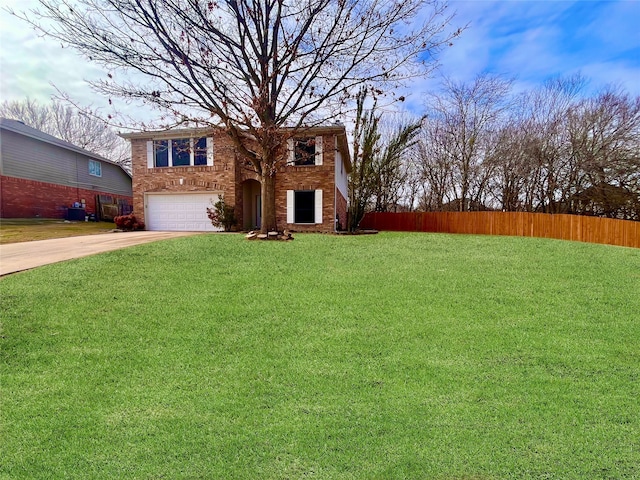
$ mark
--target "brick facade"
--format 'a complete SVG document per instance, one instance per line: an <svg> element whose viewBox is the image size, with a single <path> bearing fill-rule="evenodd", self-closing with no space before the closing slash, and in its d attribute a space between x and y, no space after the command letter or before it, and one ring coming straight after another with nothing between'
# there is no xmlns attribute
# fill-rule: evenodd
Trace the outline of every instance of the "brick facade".
<svg viewBox="0 0 640 480"><path fill-rule="evenodd" d="M148 138L131 139L133 184L133 212L138 219L146 223L144 197L145 193L178 193L201 192L223 193L226 199L236 199L236 155L229 139L217 132L214 136L214 166L192 166L148 168L147 163L147 144Z"/></svg>
<svg viewBox="0 0 640 480"><path fill-rule="evenodd" d="M323 152L323 164L307 166L285 166L280 168L276 178L276 216L278 225L285 225L289 230L303 232L322 232L329 233L335 231L335 151L327 148ZM323 224L287 224L287 201L286 194L287 190L319 190L323 191L322 204L322 212ZM328 145L332 137L323 138L323 144Z"/></svg>
<svg viewBox="0 0 640 480"><path fill-rule="evenodd" d="M85 201L87 214L96 214L96 195L108 195L116 199L125 199L130 205L133 198L129 196L115 195L111 193L71 187L15 177L0 176L0 218L65 218L68 208L76 202Z"/></svg>
<svg viewBox="0 0 640 480"><path fill-rule="evenodd" d="M213 166L189 166L149 168L147 157L147 143L153 138L184 138L189 135L189 131L163 132L161 137L157 135L132 134L127 137L131 140L133 181L133 208L135 216L145 222L145 193L197 193L209 192L223 194L227 202L234 205L239 226L243 228L243 210L248 207L244 204L244 189L249 187L248 180L259 181L258 177L251 167L237 154L230 138L222 131L209 132L205 135L213 138ZM340 195L336 199L335 173L336 149L328 147L336 144L335 133L325 133L323 137L323 165L299 166L282 166L276 174L276 214L279 227L295 231L334 232L336 227L336 213L340 216L342 225L346 227L346 200ZM322 204L323 220L322 224L287 224L287 190L319 190L323 191ZM343 152L343 157L348 159L348 152Z"/></svg>

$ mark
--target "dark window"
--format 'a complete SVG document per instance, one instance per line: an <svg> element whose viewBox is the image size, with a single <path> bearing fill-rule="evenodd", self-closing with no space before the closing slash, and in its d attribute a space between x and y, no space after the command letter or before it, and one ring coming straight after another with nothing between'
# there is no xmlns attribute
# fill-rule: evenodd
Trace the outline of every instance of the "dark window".
<svg viewBox="0 0 640 480"><path fill-rule="evenodd" d="M315 138L308 138L306 139L294 140L295 154L295 165L315 165L315 155L316 151L315 144Z"/></svg>
<svg viewBox="0 0 640 480"><path fill-rule="evenodd" d="M190 139L177 139L172 141L172 166L190 166Z"/></svg>
<svg viewBox="0 0 640 480"><path fill-rule="evenodd" d="M197 140L194 145L194 165L207 165L207 145L206 138L203 137Z"/></svg>
<svg viewBox="0 0 640 480"><path fill-rule="evenodd" d="M154 143L155 167L168 167L168 140L155 140Z"/></svg>
<svg viewBox="0 0 640 480"><path fill-rule="evenodd" d="M315 223L315 191L311 190L312 191L295 191L294 196L294 223Z"/></svg>

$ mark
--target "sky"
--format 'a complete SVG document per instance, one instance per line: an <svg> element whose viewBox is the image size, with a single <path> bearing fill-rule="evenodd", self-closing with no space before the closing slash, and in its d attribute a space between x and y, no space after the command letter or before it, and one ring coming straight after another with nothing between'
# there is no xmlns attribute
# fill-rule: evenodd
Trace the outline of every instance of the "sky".
<svg viewBox="0 0 640 480"><path fill-rule="evenodd" d="M451 27L467 26L459 39L439 54L440 66L431 78L413 82L407 99L410 111L421 105L425 93L437 89L438 77L445 75L460 81L470 81L480 73L500 74L513 79L515 91L534 88L550 78L580 73L590 80L589 86L593 92L606 85L618 85L634 96L640 93L640 0L597 1L593 0L564 1L548 0L533 1L529 0L449 0L449 11L456 12ZM106 100L96 95L84 80L103 78L106 72L82 59L69 48L62 48L58 42L39 37L28 24L0 9L0 100L19 100L27 97L46 102L59 90L68 93L79 105L106 108ZM2 6L26 11L37 6L37 0L4 0ZM131 108L134 116L152 115L151 111Z"/></svg>

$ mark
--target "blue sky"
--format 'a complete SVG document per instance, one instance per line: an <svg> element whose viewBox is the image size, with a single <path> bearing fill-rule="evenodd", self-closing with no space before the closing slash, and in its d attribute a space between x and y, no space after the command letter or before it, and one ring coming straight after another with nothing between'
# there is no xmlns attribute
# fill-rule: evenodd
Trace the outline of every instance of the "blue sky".
<svg viewBox="0 0 640 480"><path fill-rule="evenodd" d="M458 41L441 56L442 69L445 74L466 80L483 71L515 77L517 88L524 89L538 85L549 77L581 73L592 81L593 88L612 83L619 84L636 96L640 94L640 0L604 1L551 1L487 1L481 0L469 1L450 1L450 7L458 12L454 23L470 25Z"/></svg>
<svg viewBox="0 0 640 480"><path fill-rule="evenodd" d="M590 87L594 90L606 84L617 84L633 95L640 95L640 0L595 1L517 0L449 0L449 9L456 12L452 26L468 25L462 36L440 54L440 69L433 76L446 75L465 81L482 72L498 73L515 79L515 89L522 90L535 87L551 77L581 73L591 80ZM27 97L47 101L56 91L52 83L61 90L69 93L81 105L102 106L106 101L93 93L82 79L100 79L105 73L74 54L71 49L63 49L57 42L37 37L29 26L0 10L0 98L13 100ZM420 104L423 93L436 88L436 79L413 82L408 97L411 107ZM36 7L37 0L4 0L2 5L21 10Z"/></svg>

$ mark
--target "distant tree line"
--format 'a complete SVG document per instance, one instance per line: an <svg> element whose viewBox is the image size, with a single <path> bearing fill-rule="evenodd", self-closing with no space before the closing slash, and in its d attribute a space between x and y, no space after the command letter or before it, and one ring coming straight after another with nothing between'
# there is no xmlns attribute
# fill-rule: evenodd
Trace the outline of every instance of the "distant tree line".
<svg viewBox="0 0 640 480"><path fill-rule="evenodd" d="M385 176L396 181L384 183L379 176L371 175L365 210L388 211L471 211L488 210L578 214L636 220L640 220L640 97L634 97L619 88L610 87L590 96L584 95L586 80L580 76L553 79L534 90L514 95L511 81L498 76L482 75L467 83L444 80L440 91L425 98L426 115L416 136L410 138L391 172ZM380 135L375 146L369 148L375 152L394 142L392 136ZM355 173L362 162L362 151L354 150Z"/></svg>

